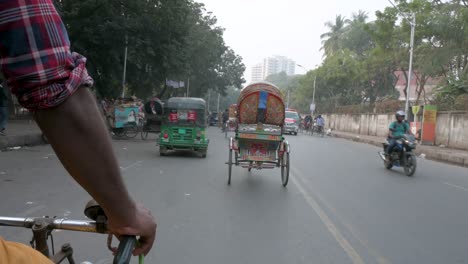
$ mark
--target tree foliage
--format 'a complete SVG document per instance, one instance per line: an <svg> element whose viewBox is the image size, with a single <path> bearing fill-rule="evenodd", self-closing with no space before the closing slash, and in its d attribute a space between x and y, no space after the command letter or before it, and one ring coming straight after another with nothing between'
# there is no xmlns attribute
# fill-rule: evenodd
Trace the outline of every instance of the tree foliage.
<svg viewBox="0 0 468 264"><path fill-rule="evenodd" d="M190 84L190 95L201 96L211 89L224 93L228 86L240 87L243 82L243 73L245 68L240 57L224 43L223 35L224 29L217 26L217 18L211 13L206 11L203 4L197 3L192 0L136 0L132 1L94 0L55 0L54 2L62 16L68 30L72 44L72 49L88 57L88 69L95 80L97 92L102 96L115 97L121 93L122 86L125 44L128 43L128 52L126 82L130 93L142 98L154 95L168 95L165 79L184 81Z"/></svg>
<svg viewBox="0 0 468 264"><path fill-rule="evenodd" d="M396 80L395 72L402 71L408 83L410 28L411 15L415 15L416 21L414 48L413 74L417 84L416 92L417 98L415 103L427 102L434 99L439 103L453 104L465 100L462 95L467 94L468 72L468 9L467 2L458 0L442 1L418 0L395 0L396 5L376 12L376 21L368 21L366 12L360 11L353 14L351 19L346 19L340 15L336 16L334 21L326 23L329 31L321 35L324 59L321 65L300 78L293 97L293 106L308 111L312 99L314 78L316 81L316 93L315 98L319 112L334 111L337 107L345 105L367 105L372 106L380 101L397 99L398 94L395 88ZM431 78L441 82L434 98L427 97L425 89L426 83ZM372 109L372 107L360 107L364 109Z"/></svg>

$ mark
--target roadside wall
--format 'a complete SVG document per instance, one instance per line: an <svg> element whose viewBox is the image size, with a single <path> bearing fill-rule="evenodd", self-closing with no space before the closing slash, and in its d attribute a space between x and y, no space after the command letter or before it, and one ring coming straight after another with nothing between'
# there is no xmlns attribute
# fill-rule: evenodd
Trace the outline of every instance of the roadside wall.
<svg viewBox="0 0 468 264"><path fill-rule="evenodd" d="M335 130L358 134L374 136L385 137L388 133L388 126L394 119L394 114L356 114L352 115L346 114L325 114L326 126ZM468 112L438 112L437 117L436 134L435 145L443 145L452 148L468 150Z"/></svg>

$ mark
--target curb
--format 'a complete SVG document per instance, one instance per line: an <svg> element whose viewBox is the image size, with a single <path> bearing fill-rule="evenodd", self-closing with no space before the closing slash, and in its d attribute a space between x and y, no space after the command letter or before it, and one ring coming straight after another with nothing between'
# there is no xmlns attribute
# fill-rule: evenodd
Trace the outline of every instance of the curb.
<svg viewBox="0 0 468 264"><path fill-rule="evenodd" d="M41 133L33 133L35 134L30 134L18 136L0 136L0 150L4 150L11 147L21 146L32 146L45 144Z"/></svg>
<svg viewBox="0 0 468 264"><path fill-rule="evenodd" d="M431 160L438 161L451 164L456 165L463 167L468 167L468 158L454 154L440 153L436 151L432 150L426 150L424 151L420 149L416 148L414 152L416 155L425 154L425 158ZM373 145L378 147L382 147L383 140L381 141L377 141L372 139L364 138L360 138L359 135L351 135L345 134L333 133L333 137L341 138L352 141L362 143Z"/></svg>

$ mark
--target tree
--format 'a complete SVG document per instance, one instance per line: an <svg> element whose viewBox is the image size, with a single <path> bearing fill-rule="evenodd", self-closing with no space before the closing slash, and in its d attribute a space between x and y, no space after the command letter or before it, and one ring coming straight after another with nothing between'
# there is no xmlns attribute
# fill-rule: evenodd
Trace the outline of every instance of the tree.
<svg viewBox="0 0 468 264"><path fill-rule="evenodd" d="M167 88L164 84L167 79L189 82L194 95L201 95L210 88L214 88L223 93L228 85L240 86L243 81L242 76L245 69L241 58L231 49L225 45L223 38L224 29L216 25L217 19L200 4L190 0L150 0L118 1L104 0L100 1L88 0L79 1L65 0L55 0L55 4L61 13L73 44L72 49L88 57L88 68L95 81L97 91L102 96L117 97L122 89L122 76L124 61L124 48L128 42L127 75L127 85L131 93L143 98L153 95L167 96Z"/></svg>
<svg viewBox="0 0 468 264"><path fill-rule="evenodd" d="M319 37L322 39L322 48L320 49L324 51L324 56L331 56L340 50L343 46L343 38L346 28L346 24L348 21L342 15L337 15L334 22L329 21L325 23L325 26L329 28L330 31L323 34Z"/></svg>

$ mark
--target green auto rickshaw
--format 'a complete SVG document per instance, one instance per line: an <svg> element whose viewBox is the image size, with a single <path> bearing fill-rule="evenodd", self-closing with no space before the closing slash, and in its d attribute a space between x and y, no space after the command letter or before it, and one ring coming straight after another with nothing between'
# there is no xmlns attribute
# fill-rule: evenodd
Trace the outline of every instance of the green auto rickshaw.
<svg viewBox="0 0 468 264"><path fill-rule="evenodd" d="M209 141L206 137L205 131L207 126L206 117L206 104L204 100L200 98L173 97L169 99L165 105L164 116L162 122L161 131L159 139L159 147L160 155L163 156L172 150L190 150L198 152L204 159L207 154L207 150Z"/></svg>

